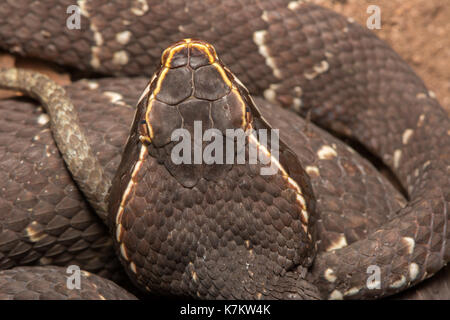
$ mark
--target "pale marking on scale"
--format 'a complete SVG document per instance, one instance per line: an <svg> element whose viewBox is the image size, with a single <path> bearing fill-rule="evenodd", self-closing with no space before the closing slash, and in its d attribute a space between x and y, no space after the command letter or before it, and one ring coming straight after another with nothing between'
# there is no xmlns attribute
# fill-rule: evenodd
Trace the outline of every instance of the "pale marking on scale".
<svg viewBox="0 0 450 320"><path fill-rule="evenodd" d="M423 114L422 113L419 117L417 124L418 127L421 127L423 124L425 119L425 115Z"/></svg>
<svg viewBox="0 0 450 320"><path fill-rule="evenodd" d="M409 141L414 131L411 129L407 129L403 132L402 139L402 143L406 145Z"/></svg>
<svg viewBox="0 0 450 320"><path fill-rule="evenodd" d="M122 224L119 223L116 228L116 240L119 242L121 242L123 233L124 231L124 227L123 229Z"/></svg>
<svg viewBox="0 0 450 320"><path fill-rule="evenodd" d="M345 247L348 245L344 234L340 234L338 238L334 241L331 241L331 245L327 248L326 247L326 251L331 251Z"/></svg>
<svg viewBox="0 0 450 320"><path fill-rule="evenodd" d="M320 176L320 172L317 166L306 166L305 170L311 178L312 177L318 177Z"/></svg>
<svg viewBox="0 0 450 320"><path fill-rule="evenodd" d="M336 281L337 277L334 273L334 270L330 268L327 268L324 272L324 276L326 280L332 283Z"/></svg>
<svg viewBox="0 0 450 320"><path fill-rule="evenodd" d="M179 25L178 28L179 31L183 33L185 32L185 29L183 25Z"/></svg>
<svg viewBox="0 0 450 320"><path fill-rule="evenodd" d="M319 75L328 71L329 69L329 63L325 60L324 60L320 62L320 63L313 66L313 71L311 72L304 72L304 75L307 80L312 80L318 76Z"/></svg>
<svg viewBox="0 0 450 320"><path fill-rule="evenodd" d="M329 160L337 156L337 154L335 150L331 147L327 145L323 145L317 152L319 159L325 160Z"/></svg>
<svg viewBox="0 0 450 320"><path fill-rule="evenodd" d="M297 1L292 1L288 3L287 8L293 11L294 11L299 8L303 5L307 3L303 0L299 0Z"/></svg>
<svg viewBox="0 0 450 320"><path fill-rule="evenodd" d="M281 71L278 69L273 58L271 57L269 53L268 48L265 43L265 36L267 35L267 31L265 30L258 30L260 31L255 31L253 34L253 40L255 44L256 44L258 48L258 52L265 58L266 64L268 66L272 69L273 74L276 78L281 79L282 77Z"/></svg>
<svg viewBox="0 0 450 320"><path fill-rule="evenodd" d="M269 22L269 20L268 16L267 11L263 11L262 16L261 14L261 19L266 22Z"/></svg>
<svg viewBox="0 0 450 320"><path fill-rule="evenodd" d="M394 167L396 170L399 166L400 164L401 154L402 156L402 151L398 149L394 151L393 159L394 163Z"/></svg>
<svg viewBox="0 0 450 320"><path fill-rule="evenodd" d="M327 58L331 58L335 56L334 55L332 52L326 51L325 50L325 55Z"/></svg>
<svg viewBox="0 0 450 320"><path fill-rule="evenodd" d="M129 41L131 36L131 32L127 30L120 32L116 34L116 41L122 45L126 45Z"/></svg>
<svg viewBox="0 0 450 320"><path fill-rule="evenodd" d="M348 17L347 20L349 23L354 23L355 21L355 19L351 17Z"/></svg>
<svg viewBox="0 0 450 320"><path fill-rule="evenodd" d="M26 232L29 239L33 242L37 242L46 237L47 235L42 231L44 231L42 227L39 229L37 229L41 226L35 221L34 221L26 228Z"/></svg>
<svg viewBox="0 0 450 320"><path fill-rule="evenodd" d="M134 4L138 6L133 6L130 10L131 12L137 16L142 16L150 9L146 0L134 0ZM138 7L139 6L141 7Z"/></svg>
<svg viewBox="0 0 450 320"><path fill-rule="evenodd" d="M265 99L271 102L275 103L276 101L276 90L278 90L280 86L279 84L270 84L268 89L264 90L264 92L263 94Z"/></svg>
<svg viewBox="0 0 450 320"><path fill-rule="evenodd" d="M416 95L417 100L418 99L423 99L427 98L427 94L422 92L418 93Z"/></svg>
<svg viewBox="0 0 450 320"><path fill-rule="evenodd" d="M91 46L91 58L90 63L93 68L96 69L100 67L100 60L99 56L101 49L102 44L103 46L103 37L94 23L94 19L88 19L89 21L89 27L93 34L95 45ZM90 16L89 12L88 12L86 4L87 0L78 0L77 3L80 9L81 14L87 18L91 17Z"/></svg>
<svg viewBox="0 0 450 320"><path fill-rule="evenodd" d="M332 300L343 300L343 295L339 290L335 290L330 294L329 299Z"/></svg>
<svg viewBox="0 0 450 320"><path fill-rule="evenodd" d="M303 93L303 91L301 87L299 86L295 86L294 88L294 92L297 97L301 97Z"/></svg>
<svg viewBox="0 0 450 320"><path fill-rule="evenodd" d="M414 252L415 242L413 238L409 237L403 237L401 241L406 246L408 250L408 254L412 254Z"/></svg>
<svg viewBox="0 0 450 320"><path fill-rule="evenodd" d="M83 270L81 270L80 273L84 276L89 278L89 276L90 278L92 274L90 272Z"/></svg>
<svg viewBox="0 0 450 320"><path fill-rule="evenodd" d="M99 86L100 85L96 82L92 81L88 81L87 84L87 85L90 90L94 90L98 88Z"/></svg>
<svg viewBox="0 0 450 320"><path fill-rule="evenodd" d="M429 160L425 162L423 166L423 169L426 169L431 163L431 161Z"/></svg>
<svg viewBox="0 0 450 320"><path fill-rule="evenodd" d="M112 103L116 103L120 101L122 101L123 97L121 94L114 92L110 91L106 91L102 94L107 97Z"/></svg>
<svg viewBox="0 0 450 320"><path fill-rule="evenodd" d="M348 290L344 292L344 296L351 296L357 294L360 290L360 288L354 287L353 287Z"/></svg>
<svg viewBox="0 0 450 320"><path fill-rule="evenodd" d="M132 272L136 274L137 273L137 269L135 264L134 262L130 262L130 265L129 266L132 271Z"/></svg>
<svg viewBox="0 0 450 320"><path fill-rule="evenodd" d="M420 270L418 265L414 262L410 264L409 269L409 276L411 281L414 281L417 277L419 273Z"/></svg>
<svg viewBox="0 0 450 320"><path fill-rule="evenodd" d="M123 258L127 261L129 261L129 258L127 253L126 250L124 243L121 243L120 248L120 252Z"/></svg>
<svg viewBox="0 0 450 320"><path fill-rule="evenodd" d="M45 125L50 121L50 117L46 114L40 114L37 119L37 123L42 126Z"/></svg>
<svg viewBox="0 0 450 320"><path fill-rule="evenodd" d="M417 177L419 176L419 169L418 168L414 170L414 176Z"/></svg>
<svg viewBox="0 0 450 320"><path fill-rule="evenodd" d="M113 64L118 65L125 65L127 64L129 60L128 54L125 50L122 50L118 51L113 54L113 61L112 59Z"/></svg>
<svg viewBox="0 0 450 320"><path fill-rule="evenodd" d="M436 99L436 95L434 91L429 90L428 93L429 97L433 98L431 99Z"/></svg>
<svg viewBox="0 0 450 320"><path fill-rule="evenodd" d="M293 101L293 107L296 112L299 112L300 111L303 104L302 100L299 98L294 98Z"/></svg>
<svg viewBox="0 0 450 320"><path fill-rule="evenodd" d="M198 277L196 272L192 270L191 273L192 278L194 281L195 282L199 281L198 280Z"/></svg>
<svg viewBox="0 0 450 320"><path fill-rule="evenodd" d="M389 287L395 289L397 289L401 287L406 284L406 278L403 274L400 279L392 283Z"/></svg>

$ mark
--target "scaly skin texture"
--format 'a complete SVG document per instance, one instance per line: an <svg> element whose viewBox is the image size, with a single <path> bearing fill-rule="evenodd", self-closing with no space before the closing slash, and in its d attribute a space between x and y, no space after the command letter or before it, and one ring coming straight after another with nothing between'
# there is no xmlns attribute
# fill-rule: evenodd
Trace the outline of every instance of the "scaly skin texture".
<svg viewBox="0 0 450 320"><path fill-rule="evenodd" d="M384 43L367 30L330 11L302 2L274 1L228 1L224 3L197 1L163 3L156 1L147 1L148 7L138 7L119 2L112 6L109 2L82 2L82 31L61 33L64 28L52 27L65 25L65 16L59 13L70 3L56 5L29 0L30 11L17 9L13 3L1 7L4 17L0 39L4 48L49 59L58 59L61 63L106 73L150 74L162 49L175 40L192 36L213 42L225 62L254 93L264 92L267 98L293 108L302 114L311 109L312 121L356 139L388 165L408 192L410 203L398 213L399 217L375 231L364 239L339 250L318 256L313 270L318 285L329 298L373 298L398 292L430 276L442 267L449 259L448 205L450 200L450 183L448 179L450 144L448 117L420 80L404 62ZM364 286L363 276L371 264L381 267L381 290L370 290ZM24 19L34 27L25 32L21 25L25 13L39 19ZM336 277L335 281L329 282L324 275L329 268Z"/></svg>
<svg viewBox="0 0 450 320"><path fill-rule="evenodd" d="M134 300L137 298L121 288L111 281L85 271L80 271L80 288L76 288L70 289L67 284L69 279L70 284L76 284L67 277L72 276L66 272L66 268L49 266L47 267L18 267L8 270L0 271L0 300Z"/></svg>
<svg viewBox="0 0 450 320"><path fill-rule="evenodd" d="M317 196L318 230L318 250L324 251L345 236L346 240L349 244L362 238L385 221L405 204L405 200L367 161L363 160L346 145L317 128L311 123L306 126L301 118L292 117L288 111L273 107L262 99L255 99L265 117L270 118L273 126L280 129L281 137L298 155L302 164L308 169L314 191ZM33 257L27 263L56 264L65 266L72 264L109 276L112 265L108 267L111 252L102 246L95 250L101 240L108 237L99 223L95 224L95 219L90 218L82 225L98 231L97 240L93 245L94 250L79 244L91 242L93 234L86 231L79 233L76 228L80 216L89 217L89 212L73 209L84 206L81 196L71 195L66 196L58 192L52 192L51 201L38 193L32 197L38 201L32 201L25 206L18 206L13 195L9 196L3 195L4 203L15 209L15 216L23 209L22 217L29 208L39 213L39 206L47 207L48 215L54 213L59 222L58 230L52 231L51 240L43 248L40 244L35 250L32 246L20 254L13 254L5 243L2 247L3 266L21 265L23 257ZM100 162L105 168L106 175L111 179L119 163L134 112L132 107L148 80L144 79L108 79L97 81L79 81L66 89L80 116L81 122L91 145L100 156ZM16 160L12 160L12 152L7 150L2 159L2 169L9 174L15 171L23 158L22 167L28 163L27 159L44 164L44 170L54 173L53 177L42 177L43 189L57 190L52 185L55 178L64 174L65 169L47 127L38 124L41 113L30 103L6 101L0 102L5 121L4 125L13 123L17 129L9 130L14 136L4 138L6 147L11 139L16 139ZM10 216L3 216L3 235L9 235L17 220ZM49 220L31 216L23 224L27 226L37 220L44 230L54 230L53 223L46 226ZM50 207L54 201L61 203L71 203L70 210L76 213L74 217L68 216L66 211ZM317 153L325 146L335 149L336 155L321 160ZM68 179L62 179L56 186L76 193L76 186ZM28 237L21 238L21 230L14 230L17 239L15 243L19 248L28 247ZM43 156L39 160L28 156L21 150L32 150L42 144L42 152L32 152ZM94 256L99 258L94 265L90 262ZM54 163L54 169L47 170L49 163ZM11 176L5 182L18 179ZM70 245L66 250L62 245ZM45 151L51 156L49 159ZM18 183L22 183L19 177Z"/></svg>
<svg viewBox="0 0 450 320"><path fill-rule="evenodd" d="M72 103L68 98L63 88L57 85L45 76L41 74L18 69L0 69L0 83L7 88L19 90L24 92L33 97L37 98L43 105L50 117L54 138L69 170L75 178L79 187L82 191L89 202L104 221L106 218L106 211L105 198L110 187L109 181L105 179L103 169L87 143L86 137L79 126L78 116L74 109Z"/></svg>

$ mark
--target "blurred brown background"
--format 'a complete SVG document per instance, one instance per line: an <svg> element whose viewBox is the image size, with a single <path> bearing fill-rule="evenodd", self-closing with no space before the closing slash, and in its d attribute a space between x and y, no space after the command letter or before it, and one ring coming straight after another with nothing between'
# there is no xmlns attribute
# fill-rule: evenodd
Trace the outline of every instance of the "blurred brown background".
<svg viewBox="0 0 450 320"><path fill-rule="evenodd" d="M371 15L366 12L369 5L378 5L381 10L381 30L373 30L377 35L388 42L415 70L424 81L428 88L434 92L444 108L450 113L450 22L450 0L379 0L375 1L361 0L301 0L312 2L332 9L348 17L353 17L359 24L366 25L366 20ZM14 66L30 68L46 73L59 83L64 84L70 83L70 76L66 73L53 66L38 61L27 59L18 59L7 54L0 53L0 67L9 67ZM0 93L0 97L6 93Z"/></svg>

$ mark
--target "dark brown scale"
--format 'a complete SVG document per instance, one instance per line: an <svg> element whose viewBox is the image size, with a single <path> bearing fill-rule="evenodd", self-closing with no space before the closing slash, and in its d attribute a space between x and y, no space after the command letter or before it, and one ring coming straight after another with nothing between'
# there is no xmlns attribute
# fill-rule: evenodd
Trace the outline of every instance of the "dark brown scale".
<svg viewBox="0 0 450 320"><path fill-rule="evenodd" d="M182 123L182 118L179 113L176 106L171 106L161 102L157 100L153 100L149 103L151 104L151 109L149 113L149 117L153 120L151 123L152 134L153 136L152 141L157 147L162 146L170 142L171 136L174 129L181 127Z"/></svg>
<svg viewBox="0 0 450 320"><path fill-rule="evenodd" d="M202 99L211 100L216 100L221 98L230 92L230 88L225 82L216 67L212 65L208 65L198 69L194 73L194 85L195 89L194 93L195 97Z"/></svg>
<svg viewBox="0 0 450 320"><path fill-rule="evenodd" d="M192 72L189 68L185 67L182 67L174 69L169 69L165 75L160 86L160 91L156 94L156 98L162 102L166 103L170 105L175 105L188 98L192 93L193 88L192 85ZM170 83L172 85L167 85Z"/></svg>

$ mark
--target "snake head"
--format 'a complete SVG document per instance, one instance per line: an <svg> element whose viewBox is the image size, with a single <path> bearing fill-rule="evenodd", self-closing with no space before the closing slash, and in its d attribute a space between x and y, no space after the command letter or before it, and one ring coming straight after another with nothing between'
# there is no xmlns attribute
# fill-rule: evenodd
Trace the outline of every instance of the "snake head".
<svg viewBox="0 0 450 320"><path fill-rule="evenodd" d="M286 298L307 297L308 287L297 270L310 266L314 257L314 200L307 176L295 154L272 131L270 126L263 118L244 85L223 65L212 46L202 41L189 39L175 43L163 52L160 68L155 74L139 100L131 132L110 192L110 221L117 248L131 278L141 287L153 292L171 293L188 292L189 296L239 298L277 297L277 287L290 294ZM247 161L253 149L277 169L270 175L263 175L260 170L265 164ZM186 141L173 141L174 134L181 129L195 141L186 148L178 148ZM229 153L227 142L238 140L235 136L227 137L228 130L243 132L244 139L235 143ZM176 163L173 156L175 150L181 157L193 153L193 163ZM260 135L254 136L251 130L264 130L267 134L265 144ZM204 157L208 150L215 150L210 154L217 162L208 163ZM196 150L200 147L200 163L196 163ZM239 162L238 155L244 155L244 162ZM222 155L218 151L221 147L226 148ZM272 151L278 143L277 155ZM231 154L231 164L226 158ZM194 140L200 135L200 142ZM215 148L207 149L214 143Z"/></svg>
<svg viewBox="0 0 450 320"><path fill-rule="evenodd" d="M146 125L141 127L141 139L151 143L156 147L161 147L171 142L171 134L178 128L185 128L194 136L194 121L202 121L202 131L213 128L219 129L224 134L226 129L240 128L246 130L249 123L250 111L243 100L240 90L246 90L233 74L225 67L218 57L213 46L201 40L184 39L168 47L163 53L161 59L161 66L154 76L141 100L145 100L145 116L141 123Z"/></svg>

